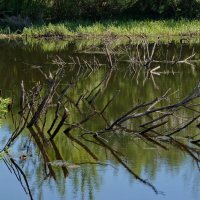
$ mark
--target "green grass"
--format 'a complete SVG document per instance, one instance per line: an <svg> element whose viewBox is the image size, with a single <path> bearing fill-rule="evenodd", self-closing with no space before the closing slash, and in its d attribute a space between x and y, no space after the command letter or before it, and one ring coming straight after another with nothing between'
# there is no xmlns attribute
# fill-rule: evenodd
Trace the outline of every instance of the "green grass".
<svg viewBox="0 0 200 200"><path fill-rule="evenodd" d="M94 23L86 21L74 22L66 22L58 24L39 25L30 27L23 30L23 34L32 37L54 37L58 36L65 37L73 37L82 36L93 37L122 36L139 36L143 35L148 36L167 36L190 35L200 35L200 21L196 20L188 21L190 20L181 20L177 21L171 20L162 20L158 21L146 20L144 21L116 21L98 22Z"/></svg>
<svg viewBox="0 0 200 200"><path fill-rule="evenodd" d="M3 99L1 96L0 98L0 116L4 115L7 111L7 107L10 102L10 99L9 98Z"/></svg>
<svg viewBox="0 0 200 200"><path fill-rule="evenodd" d="M122 45L129 44L131 39L131 43L136 43L144 39L140 36L147 36L148 42L155 42L155 40L160 35L160 39L163 43L167 43L170 41L176 42L180 42L180 38L182 38L185 34L190 43L200 43L200 21L196 20L182 20L178 21L170 20L154 21L150 20L140 21L135 21L113 21L99 22L93 23L89 21L66 22L57 24L39 25L35 25L31 27L24 29L22 35L23 41L34 47L36 44L41 47L44 51L48 51L48 52L61 50L66 48L70 43L75 43L77 50L84 50L84 48L89 47L100 46L104 40L112 38L112 48Z"/></svg>
<svg viewBox="0 0 200 200"><path fill-rule="evenodd" d="M51 51L60 50L66 48L70 42L74 42L77 46L77 49L81 50L85 47L92 46L97 46L101 44L106 39L113 39L112 45L117 46L124 44L130 43L130 37L132 43L136 43L144 38L140 36L146 36L149 42L154 42L157 37L160 36L160 41L165 42L173 41L180 42L181 37L186 36L190 43L200 43L200 21L196 20L191 20L191 21L182 19L178 21L172 20L164 20L154 21L150 20L140 21L105 21L93 23L89 21L82 21L72 22L68 21L62 23L42 25L33 25L32 27L24 28L22 34L16 34L15 32L11 32L9 28L0 29L0 38L4 39L6 38L15 38L22 37L24 42L29 44L33 46L36 44L43 48L46 51Z"/></svg>
<svg viewBox="0 0 200 200"><path fill-rule="evenodd" d="M8 109L7 108L8 104L10 103L10 99L9 98L3 99L1 96L0 98L0 127L1 125L1 121L2 117L6 114Z"/></svg>
<svg viewBox="0 0 200 200"><path fill-rule="evenodd" d="M23 34L25 34L29 36L36 37L45 37L62 36L67 36L72 35L72 33L65 24L56 24L54 25L50 23L51 24L39 26L34 26L30 28L24 28Z"/></svg>

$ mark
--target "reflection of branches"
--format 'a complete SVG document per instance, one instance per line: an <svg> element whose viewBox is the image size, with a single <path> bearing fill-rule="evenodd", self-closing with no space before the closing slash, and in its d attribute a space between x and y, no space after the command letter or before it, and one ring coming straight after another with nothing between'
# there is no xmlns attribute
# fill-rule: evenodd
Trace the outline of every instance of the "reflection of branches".
<svg viewBox="0 0 200 200"><path fill-rule="evenodd" d="M61 133L65 135L68 139L76 144L94 160L99 162L99 157L87 146L88 142L93 142L93 144L106 148L121 165L139 181L152 188L157 195L159 191L150 183L139 176L121 159L120 154L109 145L104 137L114 133L128 133L147 142L166 150L168 149L166 144L169 142L178 149L185 152L190 155L198 164L199 160L197 157L198 151L186 144L174 139L174 135L198 120L200 115L193 117L183 124L179 121L176 128L169 126L170 121L177 119L177 114L186 108L192 108L188 104L200 97L200 85L197 85L190 94L178 102L171 104L165 103L173 93L169 94L170 89L161 96L147 102L142 103L129 107L126 112L122 112L117 118L113 119L106 115L115 99L117 98L119 91L116 92L104 102L105 92L112 78L116 66L116 59L113 59L107 45L105 48L105 54L107 61L108 68L102 79L89 90L80 93L76 84L73 85L73 90L79 94L75 98L69 94L71 83L63 88L61 83L63 80L67 63L58 58L54 63L58 65L58 69L53 73L46 74L40 69L46 80L47 84L47 88L42 88L41 84L37 83L35 87L30 92L26 92L22 83L22 97L20 102L21 108L19 125L9 140L6 146L10 146L26 127L27 127L43 157L44 163L44 169L47 176L53 177L56 181L56 175L53 166L45 164L53 162L45 148L45 144L51 143L57 160L64 160L54 140L56 136ZM142 44L143 52L141 55L139 44L135 55L137 57L131 58L131 64L133 73L137 73L136 64L143 65L146 71L146 80L150 76L155 84L153 75L161 75L157 70L161 67L155 67L152 69L152 63L159 63L154 58L157 45L155 42L150 51L149 45L145 42ZM86 61L82 61L77 57L75 61L78 63L79 69L76 75L77 82L84 67L83 64L88 66L87 69L93 70L93 67ZM103 122L103 126L96 130L87 126L92 120ZM51 108L55 114L51 123L46 124L49 107L52 104L57 106ZM82 142L75 134L74 136L72 130L80 130L80 135L86 141ZM185 62L192 58L192 56L182 60L176 60L175 64ZM68 176L68 171L66 167L62 166L64 176ZM96 140L86 138L85 135L93 136ZM75 108L71 112L70 108ZM75 119L72 115L77 115ZM182 49L179 58L181 58ZM146 119L150 117L150 121ZM73 105L69 108L67 107Z"/></svg>
<svg viewBox="0 0 200 200"><path fill-rule="evenodd" d="M37 145L37 146L42 154L44 162L44 169L46 169L46 163L50 162L50 159L45 149L45 148L40 139L38 136L38 135L33 128L29 128L29 130ZM50 166L48 166L50 174L55 180L56 178L55 173L52 167ZM48 174L47 171L46 174Z"/></svg>
<svg viewBox="0 0 200 200"><path fill-rule="evenodd" d="M24 190L26 194L28 194L31 200L33 200L33 197L28 183L25 173L23 171L15 161L12 157L9 156L9 160L7 161L5 157L3 160L4 162L10 171L14 173L17 179L21 185ZM25 182L25 186L23 182L23 180Z"/></svg>
<svg viewBox="0 0 200 200"><path fill-rule="evenodd" d="M126 163L120 158L112 148L113 147L111 147L100 139L99 140L98 136L94 135L94 137L100 144L111 152L111 153L122 166L126 169L128 169L126 170L134 176L134 178L135 178L146 185L147 185L152 188L155 193L158 194L159 192L152 184L138 176L135 172L134 174L134 171L128 167Z"/></svg>
<svg viewBox="0 0 200 200"><path fill-rule="evenodd" d="M200 160L194 153L198 154L200 153L193 148L189 147L189 146L184 144L179 141L178 141L173 138L171 138L171 140L172 144L173 144L183 151L187 153L198 163Z"/></svg>
<svg viewBox="0 0 200 200"><path fill-rule="evenodd" d="M79 140L71 135L70 133L65 131L65 134L69 139L77 144L83 148L94 160L98 160L97 156L84 144Z"/></svg>
<svg viewBox="0 0 200 200"><path fill-rule="evenodd" d="M125 54L128 59L121 59L120 61L124 63L128 63L128 66L126 71L126 75L129 74L129 76L136 77L137 82L138 84L138 79L140 75L144 75L143 80L143 84L144 84L148 81L146 80L150 80L154 83L154 87L158 89L158 85L156 84L155 77L164 74L170 74L174 75L176 72L173 71L173 66L180 64L186 64L192 66L194 66L193 62L194 62L198 61L194 59L195 55L194 51L192 51L191 55L187 56L188 57L183 58L182 54L183 50L183 44L181 43L179 52L174 54L171 59L170 57L169 59L168 52L167 50L166 52L165 59L161 58L163 59L158 60L158 55L157 51L160 49L156 47L160 46L159 45L158 41L157 41L152 44L151 44L147 41L145 40L141 42L136 43L138 44L136 45L127 45L120 49ZM162 69L165 65L168 66L167 70L162 70ZM168 70L171 69L171 71Z"/></svg>
<svg viewBox="0 0 200 200"><path fill-rule="evenodd" d="M186 64L191 65L193 64L189 63L193 61L190 59L194 58L195 54L193 51L192 54L185 58L182 58L182 51L183 47L181 43L181 45L179 53L175 57L175 55L170 59L169 60L167 53L166 55L166 59L162 60L158 60L155 58L156 52L156 48L158 45L158 41L154 42L154 44L153 45L144 40L143 42L139 43L135 46L128 46L130 47L125 46L122 50L128 57L129 59L124 61L127 61L133 64L133 63L138 64L147 68L150 68L152 64L158 63L167 64L172 64L170 65L179 64ZM131 49L132 51L129 50Z"/></svg>

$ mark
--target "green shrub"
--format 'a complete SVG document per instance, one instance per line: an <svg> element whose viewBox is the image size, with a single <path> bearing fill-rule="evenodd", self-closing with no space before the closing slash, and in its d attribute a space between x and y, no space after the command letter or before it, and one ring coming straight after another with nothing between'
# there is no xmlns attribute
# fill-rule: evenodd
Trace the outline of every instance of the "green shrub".
<svg viewBox="0 0 200 200"><path fill-rule="evenodd" d="M91 19L106 19L119 16L123 16L127 15L132 18L137 16L140 18L144 16L150 18L164 18L168 17L175 18L187 17L190 18L199 17L200 5L200 0L138 0L8 0L0 0L0 15L3 16L8 15L23 16L27 16L34 20L40 21L45 20L56 20L84 18Z"/></svg>
<svg viewBox="0 0 200 200"><path fill-rule="evenodd" d="M137 0L136 4L129 8L129 13L131 16L134 12L137 15L141 15L145 17L156 18L194 18L199 17L200 5L200 0L189 0L191 1L185 0Z"/></svg>

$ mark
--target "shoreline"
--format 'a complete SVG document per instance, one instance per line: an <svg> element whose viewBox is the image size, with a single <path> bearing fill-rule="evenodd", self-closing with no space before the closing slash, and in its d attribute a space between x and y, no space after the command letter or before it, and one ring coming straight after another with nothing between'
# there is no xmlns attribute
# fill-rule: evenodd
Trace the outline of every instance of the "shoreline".
<svg viewBox="0 0 200 200"><path fill-rule="evenodd" d="M0 32L0 39L27 39L25 38L40 40L59 41L64 41L69 39L76 40L76 39L79 40L98 39L102 39L109 40L115 39L120 40L120 39L139 40L143 39L150 40L155 39L155 40L159 39L159 41L163 42L167 39L177 40L177 38L180 39L184 39L189 41L191 39L198 38L198 36L200 40L200 32L188 32L190 33L186 33L182 34L183 33L175 34L165 34L153 35L149 34L149 35L144 34L136 35L124 35L122 34L116 35L112 33L106 34L92 35L94 34L82 34L78 33L73 35L50 35L52 36L46 35L39 35L35 36L24 34L1 34Z"/></svg>
<svg viewBox="0 0 200 200"><path fill-rule="evenodd" d="M29 39L42 40L40 39L55 41L64 41L69 39L76 40L95 39L108 41L111 40L122 40L137 41L147 39L145 40L154 41L159 39L159 41L164 42L170 40L179 40L183 39L188 41L195 38L200 40L200 20L181 20L177 21L171 20L154 21L150 20L146 20L142 21L117 21L95 22L96 23L80 21L74 22L66 22L54 24L50 23L46 25L34 25L30 27L25 27L21 33L14 32L6 31L7 29L10 30L10 28L1 29L0 34L0 39Z"/></svg>

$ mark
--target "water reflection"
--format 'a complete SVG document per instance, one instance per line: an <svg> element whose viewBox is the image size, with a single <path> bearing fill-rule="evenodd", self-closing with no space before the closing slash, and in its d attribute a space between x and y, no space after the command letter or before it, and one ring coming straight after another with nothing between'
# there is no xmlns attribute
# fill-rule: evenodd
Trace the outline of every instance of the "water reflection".
<svg viewBox="0 0 200 200"><path fill-rule="evenodd" d="M23 138L19 138L19 142L15 145L17 149L13 148L11 151L15 159L19 165L26 173L33 196L37 199L89 199L115 198L120 199L126 194L127 199L132 199L136 194L144 200L148 195L150 199L169 199L174 196L193 199L198 199L199 195L199 173L197 167L186 154L174 148L170 147L170 151L166 151L159 148L154 147L134 138L127 137L109 138L110 144L116 150L121 152L125 156L123 159L134 172L151 181L159 190L166 194L156 196L152 191L133 178L130 173L118 163L107 149L100 149L95 145L88 143L90 148L98 157L101 162L96 162L88 156L88 154L62 135L58 136L55 144L59 145L57 150L49 146L45 148L45 155L48 155L49 162L53 162L61 157L65 162L79 165L80 167L72 169L67 169L62 164L61 166L52 164L52 169L46 170L50 165L44 165L43 156L44 151L41 151L35 139L29 144L29 140L28 135ZM26 160L22 161L19 156L28 150L26 144L30 145L29 152ZM61 156L57 157L58 151ZM175 193L174 187L178 189ZM17 195L21 194L17 191ZM16 187L10 188L12 190ZM5 194L5 197L9 196Z"/></svg>
<svg viewBox="0 0 200 200"><path fill-rule="evenodd" d="M174 147L170 144L165 144L168 151L152 144L132 136L111 135L105 138L107 142L103 141L99 141L99 145L84 140L75 136L79 134L79 130L73 130L69 135L59 134L50 143L43 137L48 137L48 135L43 135L40 127L25 129L18 139L10 151L14 161L25 173L34 199L123 199L126 195L127 199L132 199L136 197L140 199L173 199L174 197L184 199L198 199L200 195L198 188L199 184L199 174L196 163L192 161L192 158L181 149ZM122 62L117 70L112 73L109 79L109 84L103 87L104 93L104 98L97 100L97 105L105 105L116 91L120 90L117 100L114 101L105 114L112 121L117 118L119 114L127 110L130 105L136 105L140 102L148 101L162 94L171 87L173 91L179 90L175 97L180 99L187 95L196 84L198 80L199 72L194 66L188 66L187 64L175 65L172 68L179 73L173 75L172 73L159 76L155 78L156 84L160 87L155 87L155 83L150 79L143 83L144 76L140 76L136 79L128 75L126 69L130 63ZM19 98L19 85L23 79L27 88L31 88L36 81L44 79L39 70L30 68L29 64L34 65L45 65L44 71L53 70L55 69L54 65L50 64L53 56L58 55L71 63L69 56L78 56L77 52L71 52L71 48L64 48L56 52L47 52L37 47L32 48L16 43L7 44L6 42L1 44L2 45L0 57L1 77L2 82L0 86L6 96L15 96L15 100ZM77 83L77 90L71 90L69 96L73 102L80 97L80 91L84 94L102 81L106 72L105 67L101 67L89 76L82 75ZM11 117L8 117L1 129L3 133L1 137L1 144L4 145L14 128ZM164 45L160 45L156 53L156 57L162 59L167 49L172 56L174 52L180 51L180 46L174 46L173 44L168 46ZM103 122L94 120L86 126L96 131L102 126ZM77 75L79 68L76 64L74 68L65 76L66 80L70 80ZM188 57L191 53L192 48L198 48L184 45L182 52L183 57ZM54 112L50 111L46 122L49 128L54 118ZM186 135L190 134L195 135L199 132L197 128L193 129L187 128ZM81 53L81 57L88 60L93 59L95 55L85 54ZM154 187L166 194L156 195L153 193ZM72 115L71 122L79 120L79 115ZM105 63L104 57L101 55L96 55L101 63ZM141 183L152 183L152 187L146 187ZM54 163L59 160L67 164L60 164L59 166ZM189 117L190 112L186 111L184 114ZM124 60L124 55L120 55L119 59ZM171 98L171 103L177 100ZM79 166L71 169L69 166ZM3 194L4 199L9 195ZM178 123L176 122L171 122L172 125ZM140 124L146 120L137 122ZM130 172L134 172L134 178ZM3 168L5 172L10 171ZM14 109L18 110L18 105ZM26 158L22 159L24 154Z"/></svg>

